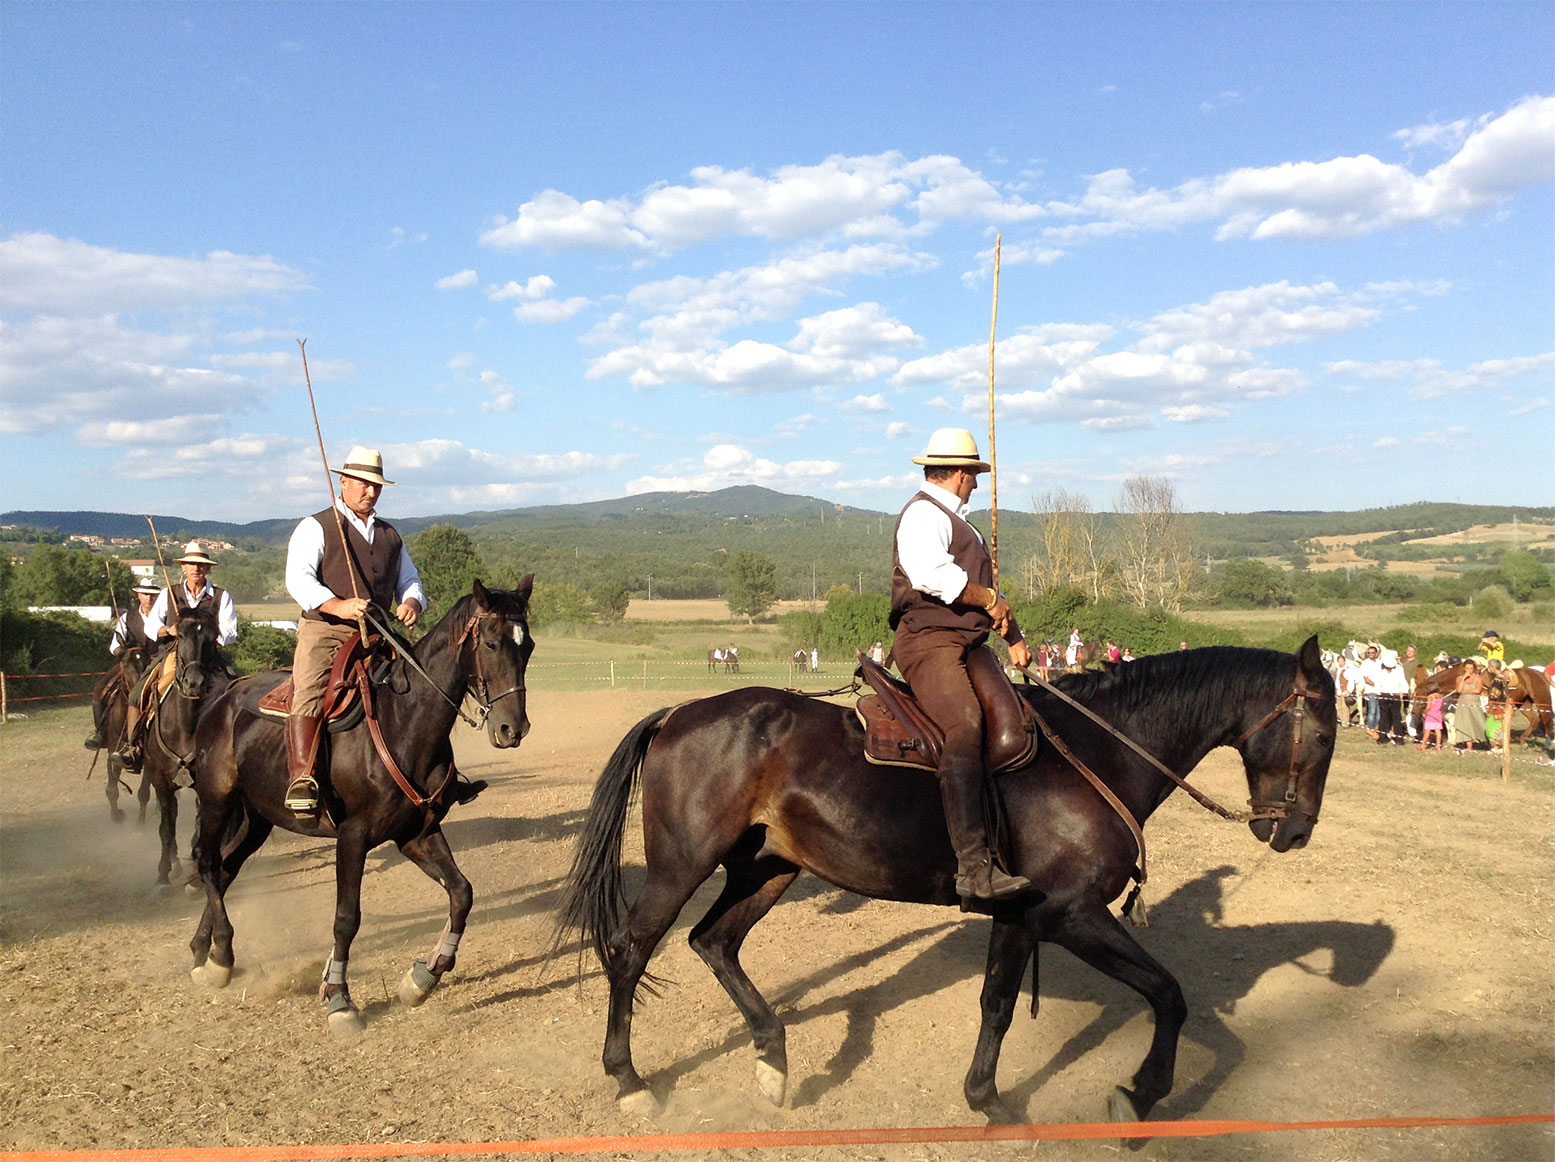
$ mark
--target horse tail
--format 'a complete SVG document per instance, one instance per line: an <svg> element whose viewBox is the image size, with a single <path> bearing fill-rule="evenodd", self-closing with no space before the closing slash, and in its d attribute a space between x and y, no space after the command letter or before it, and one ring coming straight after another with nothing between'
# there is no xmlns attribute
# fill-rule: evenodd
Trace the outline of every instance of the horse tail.
<svg viewBox="0 0 1555 1162"><path fill-rule="evenodd" d="M551 953L554 957L568 933L576 931L586 944L591 944L603 966L608 970L618 950L612 947L612 939L620 925L625 904L621 870L621 852L626 821L639 784L640 768L652 741L674 708L665 708L650 715L631 728L618 745L598 779L577 844L558 915L556 936Z"/></svg>

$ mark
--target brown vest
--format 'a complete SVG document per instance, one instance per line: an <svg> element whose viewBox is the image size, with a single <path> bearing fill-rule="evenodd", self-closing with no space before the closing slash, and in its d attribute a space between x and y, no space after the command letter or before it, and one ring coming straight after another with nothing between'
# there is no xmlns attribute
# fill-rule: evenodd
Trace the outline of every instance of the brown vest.
<svg viewBox="0 0 1555 1162"><path fill-rule="evenodd" d="M138 604L127 611L123 647L126 649L144 647L152 642L146 633L144 625L144 619Z"/></svg>
<svg viewBox="0 0 1555 1162"><path fill-rule="evenodd" d="M191 606L188 600L188 592L184 584L180 582L172 587L166 625L173 625L184 612L192 608L205 610L214 618L219 615L220 604L224 589L211 585L211 592ZM131 620L138 618L138 609L131 611Z"/></svg>
<svg viewBox="0 0 1555 1162"><path fill-rule="evenodd" d="M889 623L894 631L900 626L911 633L931 627L963 631L971 642L981 643L992 629L992 618L981 606L946 602L913 588L900 564L895 537L893 537L892 600ZM922 499L932 503L950 518L951 536L948 548L953 562L967 573L969 581L987 588L993 585L992 561L986 547L974 527L925 492L919 492L904 507L896 522L898 528L908 507Z"/></svg>
<svg viewBox="0 0 1555 1162"><path fill-rule="evenodd" d="M342 518L338 527L335 520L337 510L326 509L313 515L325 531L323 555L319 570L319 581L338 597L366 596L385 613L395 610L399 578L399 562L402 545L401 537L393 527L381 519L375 520L373 541L370 545L350 522ZM304 613L303 618L337 624L352 624L347 620L312 610ZM343 526L350 549L349 560L337 530Z"/></svg>

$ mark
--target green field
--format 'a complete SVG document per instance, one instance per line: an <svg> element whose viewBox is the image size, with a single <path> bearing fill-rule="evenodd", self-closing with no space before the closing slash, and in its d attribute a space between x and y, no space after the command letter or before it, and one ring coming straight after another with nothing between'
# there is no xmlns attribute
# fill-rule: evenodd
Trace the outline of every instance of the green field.
<svg viewBox="0 0 1555 1162"><path fill-rule="evenodd" d="M1423 634L1455 634L1476 639L1486 630L1494 628L1504 637L1545 649L1539 660L1546 661L1555 653L1555 618L1539 615L1537 606L1518 605L1511 614L1485 624L1485 618L1470 608L1433 609L1433 616L1423 620L1413 618L1409 612L1420 608L1399 604L1368 604L1318 608L1292 607L1240 610L1201 610L1185 614L1189 620L1216 627L1232 628L1255 640L1304 623L1330 620L1376 637L1393 630L1417 631Z"/></svg>

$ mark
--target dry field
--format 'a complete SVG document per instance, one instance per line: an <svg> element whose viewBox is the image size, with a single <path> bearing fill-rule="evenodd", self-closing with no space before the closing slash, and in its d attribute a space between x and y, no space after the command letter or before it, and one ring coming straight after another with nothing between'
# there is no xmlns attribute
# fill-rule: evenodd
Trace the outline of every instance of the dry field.
<svg viewBox="0 0 1555 1162"><path fill-rule="evenodd" d="M199 910L194 897L153 898L154 832L109 822L100 775L84 782L86 714L78 710L7 725L0 734L0 1149L324 1143L456 1142L644 1132L975 1124L959 1092L974 1043L987 922L951 911L865 901L805 878L749 939L744 964L789 1025L790 1098L776 1109L756 1094L750 1041L733 1007L685 943L686 927L709 905L714 884L689 905L652 966L672 984L638 1009L637 1063L667 1108L654 1123L623 1117L599 1066L605 995L596 967L569 954L547 962L553 910L595 775L622 732L659 702L651 693L532 694L533 733L518 752L497 752L462 727L455 736L462 768L493 786L446 827L478 898L456 971L418 1011L391 999L400 974L432 945L447 910L443 893L390 848L370 856L351 978L368 1027L357 1041L331 1041L315 992L330 938L333 895L330 844L277 833L230 892L239 966L229 988L211 993L190 981L188 944ZM1150 824L1152 925L1140 940L1181 979L1191 1012L1165 1117L1290 1120L1549 1113L1555 1069L1552 786L1546 768L1520 766L1507 786L1490 763L1380 751L1345 733L1312 847L1281 856L1175 795ZM1003 1092L1031 1121L1098 1121L1108 1089L1128 1077L1146 1048L1151 1020L1137 996L1047 948L1039 1017L1018 1011L999 1070ZM1149 1142L1136 1151L1105 1141L1043 1148L1066 1159L1555 1159L1549 1127L1324 1132ZM1011 1147L919 1146L725 1152L727 1157L919 1160L1015 1155ZM1234 755L1217 751L1194 779L1233 803L1246 796ZM628 837L628 867L640 857L635 827Z"/></svg>

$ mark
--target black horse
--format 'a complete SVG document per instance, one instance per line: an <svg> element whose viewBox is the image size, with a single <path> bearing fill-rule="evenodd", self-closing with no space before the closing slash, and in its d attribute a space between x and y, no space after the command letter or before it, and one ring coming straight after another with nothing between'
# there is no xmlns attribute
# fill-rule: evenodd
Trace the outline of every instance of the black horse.
<svg viewBox="0 0 1555 1162"><path fill-rule="evenodd" d="M691 895L722 863L727 878L717 901L691 931L690 942L744 1015L757 1048L757 1085L779 1105L788 1082L784 1027L738 963L742 941L803 869L866 897L955 906L954 859L933 774L866 764L861 730L852 709L765 688L746 688L658 712L636 725L620 743L597 783L569 878L559 923L591 943L605 968L611 992L603 1061L624 1110L650 1112L658 1106L631 1062L630 1033L634 996L653 951ZM1040 942L1053 942L1144 995L1156 1015L1153 1042L1129 1090L1115 1089L1108 1102L1113 1120L1143 1118L1172 1087L1178 1035L1187 1012L1178 982L1134 941L1107 906L1122 893L1141 854L1125 822L1052 746L1043 745L1032 765L999 779L1008 823L1009 869L1031 879L1035 891L988 907L993 923L981 1001L982 1027L964 1091L970 1106L995 1121L1016 1120L996 1089L999 1047L1011 1021L1021 979ZM1312 637L1296 655L1223 646L1161 655L1060 679L1057 685L1183 776L1216 746L1233 745L1242 756L1255 814L1252 833L1278 851L1305 846L1318 816L1337 726L1333 687ZM1176 786L1153 766L1051 693L1029 688L1024 692L1075 756L1096 771L1141 825ZM640 789L646 864L645 881L628 910L623 896L620 851L629 803Z"/></svg>
<svg viewBox="0 0 1555 1162"><path fill-rule="evenodd" d="M123 741L127 719L128 695L156 653L151 646L125 648L108 672L92 691L91 702L94 730L86 745L88 749L107 752L106 768L107 772L106 794L114 823L123 822L127 815L118 805L120 789L129 787L123 780L124 761L118 750ZM140 821L144 822L145 804L142 800Z"/></svg>
<svg viewBox="0 0 1555 1162"><path fill-rule="evenodd" d="M448 892L450 918L431 957L408 970L398 992L406 1004L419 1005L452 966L473 900L470 884L458 869L440 825L453 803L454 766L449 734L467 692L480 704L490 744L499 748L517 747L527 732L525 672L533 647L526 620L533 575L526 575L514 591L488 591L479 581L411 651L420 673L401 655L388 663L375 692L375 718L330 737L319 815L303 818L285 809L283 801L288 779L281 719L258 712L257 700L287 677L279 671L236 682L201 717L196 740L195 787L200 803L195 855L208 902L191 946L196 962L192 977L216 988L227 985L233 964L232 929L223 896L243 864L277 825L301 835L335 838L337 900L332 951L321 992L332 1033L358 1033L364 1025L350 998L345 976L351 943L360 925L360 890L367 851L389 841ZM369 736L378 729L407 785L401 787ZM235 843L222 844L223 835L238 835Z"/></svg>
<svg viewBox="0 0 1555 1162"><path fill-rule="evenodd" d="M204 706L226 689L233 679L218 648L219 626L215 612L202 608L183 609L176 623L177 632L171 652L174 668L172 681L145 730L142 743L142 778L138 793L143 823L149 794L154 791L158 800L160 853L155 891L160 894L171 892L170 877L180 866L176 849L179 776L188 770L194 754L196 726Z"/></svg>

